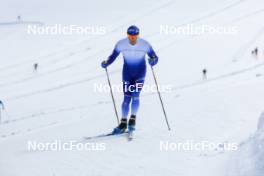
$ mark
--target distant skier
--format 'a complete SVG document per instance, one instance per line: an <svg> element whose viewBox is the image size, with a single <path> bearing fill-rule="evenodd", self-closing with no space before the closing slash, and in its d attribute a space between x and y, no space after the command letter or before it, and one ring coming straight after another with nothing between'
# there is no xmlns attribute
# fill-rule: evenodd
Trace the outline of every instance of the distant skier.
<svg viewBox="0 0 264 176"><path fill-rule="evenodd" d="M154 51L152 47L148 42L143 39L139 38L139 27L132 25L127 30L127 37L117 42L113 51L106 61L103 61L101 65L104 68L108 67L109 65L113 63L120 53L122 53L124 61L122 75L123 87L124 99L122 105L122 116L121 123L113 130L113 134L119 134L125 132L128 126L128 131L134 131L136 123L136 117L139 107L139 98L141 90L142 90L146 74L146 62L145 57L147 53L150 59L148 61L151 66L157 65L158 58ZM131 115L127 126L127 119L130 109L131 105Z"/></svg>
<svg viewBox="0 0 264 176"><path fill-rule="evenodd" d="M35 63L34 66L34 71L37 71L38 69L38 63Z"/></svg>
<svg viewBox="0 0 264 176"><path fill-rule="evenodd" d="M255 55L258 56L258 47L256 47L254 51Z"/></svg>
<svg viewBox="0 0 264 176"><path fill-rule="evenodd" d="M253 50L252 50L251 54L257 56L258 56L258 47L257 47Z"/></svg>
<svg viewBox="0 0 264 176"><path fill-rule="evenodd" d="M203 79L207 79L207 69L203 69L202 73L203 71Z"/></svg>
<svg viewBox="0 0 264 176"><path fill-rule="evenodd" d="M4 105L2 101L0 99L0 123L2 123L2 110L4 110Z"/></svg>
<svg viewBox="0 0 264 176"><path fill-rule="evenodd" d="M17 19L20 23L21 19L21 16L19 15L18 14Z"/></svg>
<svg viewBox="0 0 264 176"><path fill-rule="evenodd" d="M0 108L4 110L5 108L3 103L0 99Z"/></svg>

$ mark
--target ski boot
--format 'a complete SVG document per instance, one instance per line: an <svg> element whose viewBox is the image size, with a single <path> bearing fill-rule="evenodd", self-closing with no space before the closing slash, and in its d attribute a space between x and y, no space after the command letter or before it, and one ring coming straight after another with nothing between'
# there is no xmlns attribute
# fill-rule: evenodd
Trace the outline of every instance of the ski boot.
<svg viewBox="0 0 264 176"><path fill-rule="evenodd" d="M131 132L135 131L136 120L136 116L135 115L131 115L131 116L128 123L128 131Z"/></svg>
<svg viewBox="0 0 264 176"><path fill-rule="evenodd" d="M121 134L125 132L127 128L127 119L123 118L122 120L121 118L121 123L115 128L114 129L112 133L112 134L116 135Z"/></svg>

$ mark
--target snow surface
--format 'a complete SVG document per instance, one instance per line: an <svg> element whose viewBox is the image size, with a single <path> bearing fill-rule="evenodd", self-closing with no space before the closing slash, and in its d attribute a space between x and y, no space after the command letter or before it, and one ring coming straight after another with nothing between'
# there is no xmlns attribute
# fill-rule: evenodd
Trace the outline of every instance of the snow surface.
<svg viewBox="0 0 264 176"><path fill-rule="evenodd" d="M263 24L264 12L264 2L260 0L188 0L184 1L170 0L120 1L122 0L106 1L101 0L95 1L76 0L72 1L38 1L28 0L22 1L15 0L3 2L0 8L0 64L0 98L4 103L6 109L1 113L0 138L0 176L16 176L29 175L48 176L126 175L207 176L239 175L248 176L263 176L263 164L255 164L263 162L263 130L257 130L259 113L263 112L264 60L264 28ZM133 141L129 142L123 137L103 139L96 142L105 142L106 151L27 151L27 141L48 142L58 140L66 142L72 140L81 141L83 136L93 136L111 131L116 122L110 95L106 93L94 93L94 84L107 83L104 71L100 66L101 61L109 55L116 41L124 37L126 28L133 23L141 28L141 37L150 41L161 60L155 68L159 83L163 85L170 84L173 91L162 94L172 131L167 130L157 94L143 93L137 121L137 130ZM75 35L70 36L58 35L33 36L26 33L26 24L47 24L104 25L108 32L104 35L87 36ZM237 26L239 32L235 35L216 35L206 34L198 36L159 34L160 24L180 26L190 23L200 25L204 24ZM237 152L224 151L160 151L160 141L181 142L188 141L234 142L240 144ZM122 60L120 56L109 68L112 84L120 84ZM202 68L208 68L208 80L202 80ZM155 83L149 68L146 83L151 84ZM119 108L122 101L122 93L114 93ZM259 57L252 56L250 51L259 46ZM40 64L38 72L33 72L33 65L36 61ZM15 22L18 15L22 17L22 22Z"/></svg>
<svg viewBox="0 0 264 176"><path fill-rule="evenodd" d="M264 158L264 128L263 123L264 113L262 113L259 119L258 125L258 129L255 134L251 136L246 140L241 143L239 147L239 150L235 152L232 156L230 162L229 160L230 164L228 171L228 175L231 176L248 176L246 175L262 176L264 172L264 166L263 162Z"/></svg>

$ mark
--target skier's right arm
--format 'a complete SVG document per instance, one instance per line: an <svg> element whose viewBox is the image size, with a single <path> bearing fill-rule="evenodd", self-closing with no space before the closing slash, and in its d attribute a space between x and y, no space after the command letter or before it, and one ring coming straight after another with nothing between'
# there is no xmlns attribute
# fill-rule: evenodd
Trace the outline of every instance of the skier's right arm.
<svg viewBox="0 0 264 176"><path fill-rule="evenodd" d="M120 51L118 45L119 44L116 44L114 49L112 53L108 58L107 60L102 62L101 66L104 68L106 68L108 66L113 63L120 53Z"/></svg>

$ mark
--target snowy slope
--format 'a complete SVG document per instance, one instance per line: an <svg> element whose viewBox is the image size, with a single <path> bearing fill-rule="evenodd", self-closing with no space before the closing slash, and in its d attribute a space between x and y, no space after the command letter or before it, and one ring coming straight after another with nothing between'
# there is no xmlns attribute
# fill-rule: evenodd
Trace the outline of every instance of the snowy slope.
<svg viewBox="0 0 264 176"><path fill-rule="evenodd" d="M212 176L221 176L236 173L231 165L237 160L244 160L233 152L207 151L160 151L160 141L181 142L188 141L234 142L240 143L255 133L259 114L263 111L264 61L264 27L262 23L264 15L264 2L260 0L212 0L162 1L152 0L127 2L119 0L109 1L88 1L80 0L64 2L59 0L40 2L27 0L23 2L17 0L6 2L0 9L0 45L2 49L0 55L0 98L5 104L6 109L2 113L2 122L0 126L0 175L9 176L32 175L59 175L68 176L77 175L81 176L92 175L175 175L190 176L195 175ZM106 93L94 93L94 84L107 83L104 71L100 67L100 62L109 55L116 41L125 36L125 30L131 23L141 27L142 37L150 41L160 58L160 62L155 68L159 83L172 85L172 91L162 94L172 130L168 133L157 94L143 93L134 142L129 142L123 137L98 140L106 145L106 151L41 151L33 152L27 150L27 142L36 140L41 142L59 140L66 142L72 140L80 141L83 136L93 136L111 131L116 123L110 95ZM26 23L40 22L45 25L52 24L105 25L108 32L104 35L86 36L32 36L25 33ZM187 24L235 25L239 30L236 35L215 35L205 34L200 36L170 35L159 34L159 28L161 24L180 26ZM122 60L120 56L115 63L109 67L112 83L120 84ZM251 50L257 46L261 49L258 58L251 57ZM201 71L204 67L208 69L208 79L203 81ZM122 93L114 92L119 108L122 100ZM146 83L154 84L150 69L148 71ZM36 62L40 63L39 71L34 74L32 65ZM17 15L22 16L22 23L12 24ZM248 175L247 171L241 174Z"/></svg>
<svg viewBox="0 0 264 176"><path fill-rule="evenodd" d="M232 176L233 175L238 175L242 176L247 175L254 175L259 176L263 175L264 170L263 163L263 156L264 135L263 137L264 131L263 132L264 122L264 115L263 111L261 115L259 118L258 124L258 128L254 134L240 144L239 150L233 154L230 160L230 164L228 170L228 175Z"/></svg>

